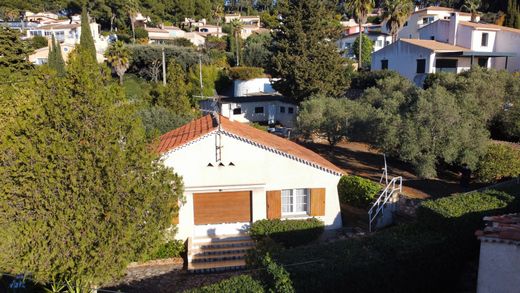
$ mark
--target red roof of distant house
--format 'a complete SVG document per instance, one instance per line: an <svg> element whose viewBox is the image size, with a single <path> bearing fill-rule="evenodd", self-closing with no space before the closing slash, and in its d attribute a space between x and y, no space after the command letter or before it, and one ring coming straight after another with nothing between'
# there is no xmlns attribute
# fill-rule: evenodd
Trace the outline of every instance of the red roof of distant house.
<svg viewBox="0 0 520 293"><path fill-rule="evenodd" d="M479 239L483 241L514 242L520 244L520 214L510 214L506 215L485 217L483 221L490 222L484 230L479 230L474 234L479 237Z"/></svg>
<svg viewBox="0 0 520 293"><path fill-rule="evenodd" d="M273 149L299 159L303 160L312 165L317 165L332 172L341 174L345 173L341 169L316 153L294 142L255 128L243 123L232 121L223 116L220 116L220 129L225 133L243 138L254 143ZM160 141L156 151L161 154L182 146L214 131L218 130L218 122L210 115L206 115L202 117L165 134L160 137Z"/></svg>

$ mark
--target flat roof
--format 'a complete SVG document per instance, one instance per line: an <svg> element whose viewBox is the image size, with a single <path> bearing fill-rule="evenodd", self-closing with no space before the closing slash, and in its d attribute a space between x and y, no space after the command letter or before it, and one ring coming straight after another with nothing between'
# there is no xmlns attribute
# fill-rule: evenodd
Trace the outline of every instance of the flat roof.
<svg viewBox="0 0 520 293"><path fill-rule="evenodd" d="M445 43L433 40L411 39L400 39L400 41L410 44L422 47L428 49L429 49L435 52L452 52L465 51L469 51L470 49Z"/></svg>
<svg viewBox="0 0 520 293"><path fill-rule="evenodd" d="M222 97L221 100L222 103L242 103L263 102L267 102L276 101L297 105L297 103L293 100L280 95L272 94L274 95L263 94L259 94L257 95L252 95L236 97Z"/></svg>

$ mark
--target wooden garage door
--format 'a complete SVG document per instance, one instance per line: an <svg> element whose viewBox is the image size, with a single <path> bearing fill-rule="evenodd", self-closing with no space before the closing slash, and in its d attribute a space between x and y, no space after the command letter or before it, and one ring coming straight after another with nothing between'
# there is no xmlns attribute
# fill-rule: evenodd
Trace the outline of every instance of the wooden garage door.
<svg viewBox="0 0 520 293"><path fill-rule="evenodd" d="M240 191L238 192L229 192L207 193L194 194L194 221L196 225L207 224L232 223L239 222L251 222L252 218L251 211L251 191Z"/></svg>

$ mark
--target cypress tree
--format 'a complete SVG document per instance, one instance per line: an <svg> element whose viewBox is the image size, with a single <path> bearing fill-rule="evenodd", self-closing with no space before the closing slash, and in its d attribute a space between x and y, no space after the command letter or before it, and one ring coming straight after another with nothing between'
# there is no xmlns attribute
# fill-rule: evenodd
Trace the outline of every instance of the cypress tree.
<svg viewBox="0 0 520 293"><path fill-rule="evenodd" d="M177 203L182 194L182 180L160 163L147 145L144 129L136 114L133 104L125 103L122 88L107 82L97 63L93 63L90 52L78 50L70 54L66 78L61 78L40 68L31 79L15 86L0 85L3 96L0 102L0 212L0 271L12 273L29 273L37 282L47 283L56 280L69 280L82 291L112 281L121 275L129 262L157 248L165 238L164 234L177 210Z"/></svg>
<svg viewBox="0 0 520 293"><path fill-rule="evenodd" d="M56 71L57 71L59 76L65 76L66 73L65 68L65 64L62 53L61 48L60 42L58 40L56 43L55 51L56 67Z"/></svg>
<svg viewBox="0 0 520 293"><path fill-rule="evenodd" d="M88 13L85 4L82 9L81 22L81 34L80 39L79 50L87 52L91 59L85 61L89 62L92 60L97 63L96 58L96 50L91 30L90 29L90 23Z"/></svg>
<svg viewBox="0 0 520 293"><path fill-rule="evenodd" d="M54 35L52 35L51 42L49 45L49 50L47 63L50 68L55 69L56 64L55 43L55 39Z"/></svg>

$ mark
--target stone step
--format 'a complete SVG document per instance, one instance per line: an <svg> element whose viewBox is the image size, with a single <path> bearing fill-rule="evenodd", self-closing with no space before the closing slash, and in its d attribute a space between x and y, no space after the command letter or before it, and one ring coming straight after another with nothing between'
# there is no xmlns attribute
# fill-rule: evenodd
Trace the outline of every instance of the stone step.
<svg viewBox="0 0 520 293"><path fill-rule="evenodd" d="M251 239L242 239L244 240L224 241L202 242L192 243L192 249L205 249L218 248L233 247L250 246L254 244L253 240Z"/></svg>
<svg viewBox="0 0 520 293"><path fill-rule="evenodd" d="M206 255L196 255L191 258L192 263L213 262L223 261L230 260L234 260L245 259L247 252L240 252L238 253L228 253L224 254Z"/></svg>
<svg viewBox="0 0 520 293"><path fill-rule="evenodd" d="M250 249L251 249L255 246L252 242L250 245L246 245L235 247L213 247L201 249L191 249L190 254L192 257L198 255L216 255L229 254L245 252Z"/></svg>
<svg viewBox="0 0 520 293"><path fill-rule="evenodd" d="M246 233L239 233L241 234L225 235L213 235L194 237L192 240L193 243L217 242L219 242L238 241L243 240L251 240L251 237Z"/></svg>
<svg viewBox="0 0 520 293"><path fill-rule="evenodd" d="M188 272L195 273L205 273L235 270L243 269L247 266L244 259L240 259L238 260L231 260L211 262L193 263L193 262L188 264Z"/></svg>

